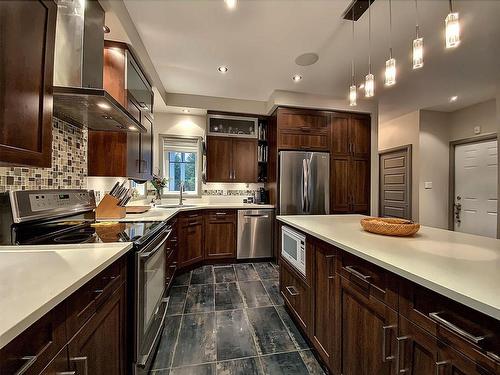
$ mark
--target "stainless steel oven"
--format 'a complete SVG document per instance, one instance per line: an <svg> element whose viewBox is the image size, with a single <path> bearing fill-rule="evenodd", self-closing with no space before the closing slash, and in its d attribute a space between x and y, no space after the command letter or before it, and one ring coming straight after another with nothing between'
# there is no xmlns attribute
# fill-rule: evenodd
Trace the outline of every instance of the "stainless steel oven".
<svg viewBox="0 0 500 375"><path fill-rule="evenodd" d="M165 320L166 312L168 305L168 299L166 296L166 268L167 252L166 254L167 242L172 232L171 226L166 226L158 235L138 248L135 254L135 304L134 308L135 322L135 367L135 374L147 374L151 365L152 360L161 335Z"/></svg>

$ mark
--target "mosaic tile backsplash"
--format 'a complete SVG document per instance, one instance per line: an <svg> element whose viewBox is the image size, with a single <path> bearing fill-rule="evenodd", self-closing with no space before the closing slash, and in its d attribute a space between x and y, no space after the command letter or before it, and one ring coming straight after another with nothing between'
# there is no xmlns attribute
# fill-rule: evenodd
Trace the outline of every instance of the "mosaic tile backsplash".
<svg viewBox="0 0 500 375"><path fill-rule="evenodd" d="M86 188L87 164L87 145L88 135L87 130L76 127L56 118L53 118L53 135L52 168L44 168L8 167L0 167L0 192L11 190L61 189L64 188Z"/></svg>

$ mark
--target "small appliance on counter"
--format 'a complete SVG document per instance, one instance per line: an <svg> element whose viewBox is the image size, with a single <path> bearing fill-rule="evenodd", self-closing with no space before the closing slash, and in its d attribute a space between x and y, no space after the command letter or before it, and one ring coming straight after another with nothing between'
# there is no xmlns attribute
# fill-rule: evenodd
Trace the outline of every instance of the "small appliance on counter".
<svg viewBox="0 0 500 375"><path fill-rule="evenodd" d="M31 191L12 191L0 194L0 245L50 245L119 242L133 242L133 249L128 255L129 271L127 287L132 301L129 305L127 314L134 323L133 335L129 340L135 374L148 374L164 325L168 302L165 285L168 242L172 233L172 229L167 222L117 222L95 222L96 203L93 191L79 190L33 190ZM126 194L115 187L108 196L118 202L126 202Z"/></svg>

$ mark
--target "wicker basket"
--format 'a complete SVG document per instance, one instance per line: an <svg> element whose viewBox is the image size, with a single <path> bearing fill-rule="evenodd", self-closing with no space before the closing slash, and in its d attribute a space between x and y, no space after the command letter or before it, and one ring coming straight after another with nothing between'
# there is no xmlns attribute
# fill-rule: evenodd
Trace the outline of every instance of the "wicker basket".
<svg viewBox="0 0 500 375"><path fill-rule="evenodd" d="M373 233L391 236L411 236L418 232L420 228L420 224L407 220L403 219L391 218L377 218L373 217L371 218L367 218L361 219L360 223L364 230Z"/></svg>

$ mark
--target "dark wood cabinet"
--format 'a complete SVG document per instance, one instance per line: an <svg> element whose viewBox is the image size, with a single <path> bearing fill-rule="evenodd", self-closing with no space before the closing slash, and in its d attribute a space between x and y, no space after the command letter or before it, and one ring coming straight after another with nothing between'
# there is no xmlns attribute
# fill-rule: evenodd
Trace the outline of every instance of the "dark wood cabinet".
<svg viewBox="0 0 500 375"><path fill-rule="evenodd" d="M54 1L33 0L35 1L0 1L0 23L1 27L0 42L0 165L20 165L38 167L50 167L52 160L52 95L56 18L57 7Z"/></svg>
<svg viewBox="0 0 500 375"><path fill-rule="evenodd" d="M203 214L200 212L195 212L193 213L185 213L178 219L179 247L178 255L180 268L188 266L201 261L204 259L204 247L203 243L204 235L204 229Z"/></svg>
<svg viewBox="0 0 500 375"><path fill-rule="evenodd" d="M60 375L65 374L69 375L68 370L69 370L68 365L68 350L66 345L40 374L47 375Z"/></svg>
<svg viewBox="0 0 500 375"><path fill-rule="evenodd" d="M121 132L108 132L89 130L88 133L88 176L122 177L127 175L127 133Z"/></svg>
<svg viewBox="0 0 500 375"><path fill-rule="evenodd" d="M236 225L237 221L236 216L236 211L232 210L218 210L216 211L209 211L205 213L205 233L204 237L205 259L213 259L236 258Z"/></svg>
<svg viewBox="0 0 500 375"><path fill-rule="evenodd" d="M349 213L370 214L370 177L371 159L370 155L371 143L371 123L370 116L366 115L339 113L332 113L331 118L331 143L330 147L331 153L331 187L330 198L331 212L335 214L340 213Z"/></svg>
<svg viewBox="0 0 500 375"><path fill-rule="evenodd" d="M258 143L256 139L250 139L231 137L207 136L207 182L257 182L258 176L258 162L257 155Z"/></svg>
<svg viewBox="0 0 500 375"><path fill-rule="evenodd" d="M311 336L313 344L318 353L329 367L334 369L338 372L340 371L339 366L340 354L336 339L341 333L337 324L336 316L338 307L338 285L340 282L340 277L336 274L335 270L339 254L331 247L321 242L316 242L314 248L313 294L314 298L313 309L313 320Z"/></svg>
<svg viewBox="0 0 500 375"><path fill-rule="evenodd" d="M361 289L358 285L342 277L341 282L341 324L342 328L341 341L341 354L342 360L341 373L345 375L361 375L384 374L389 375L395 373L395 366L396 340L398 321L398 313L393 310Z"/></svg>

